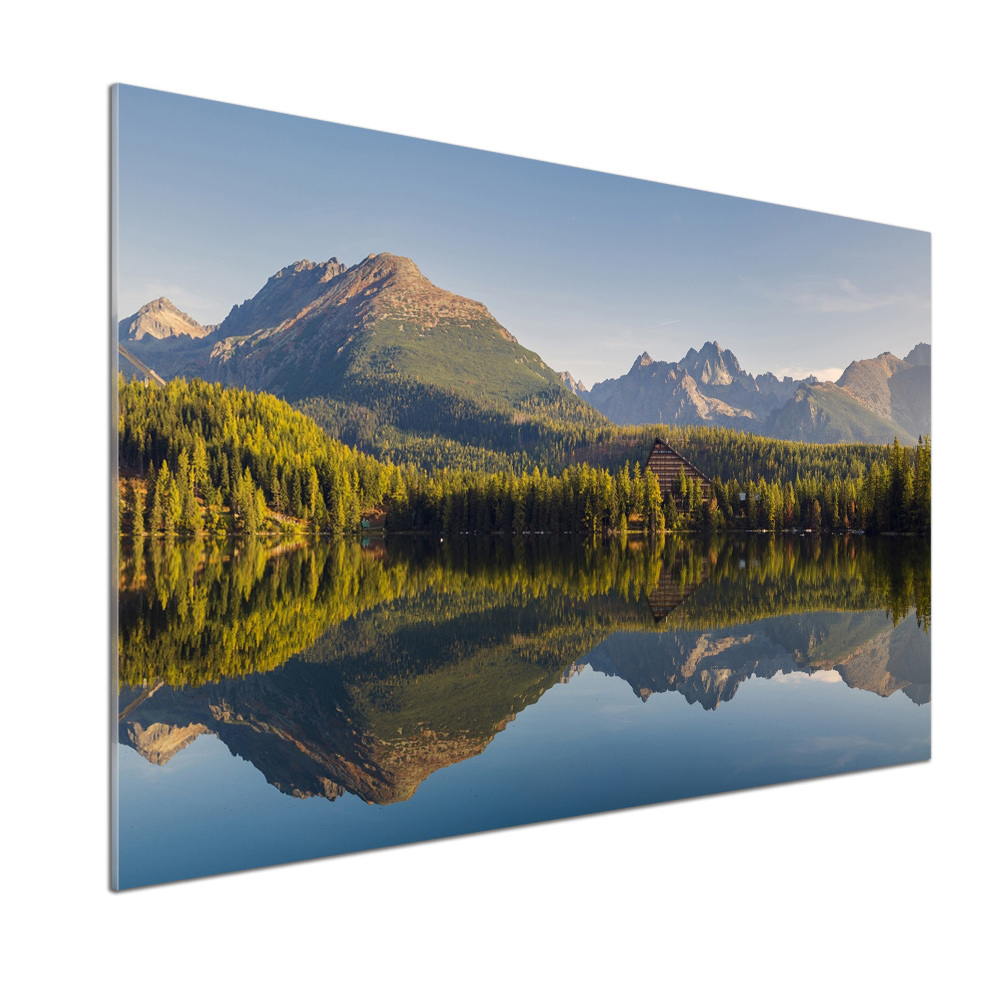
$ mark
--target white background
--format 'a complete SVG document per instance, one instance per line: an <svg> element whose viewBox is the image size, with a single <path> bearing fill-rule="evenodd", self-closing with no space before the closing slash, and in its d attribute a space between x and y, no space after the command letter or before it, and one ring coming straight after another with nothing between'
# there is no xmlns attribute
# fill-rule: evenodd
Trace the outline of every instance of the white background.
<svg viewBox="0 0 1000 1000"><path fill-rule="evenodd" d="M995 800L995 456L984 408L996 406L997 182L995 55L980 4L855 3L555 4L223 4L172 2L22 5L5 15L4 410L4 727L6 977L18 997L88 992L179 994L221 989L248 994L416 995L937 996L981 995L991 990L997 885ZM933 233L935 334L934 761L925 764L115 895L107 889L107 641L108 85L120 81L928 230Z"/></svg>

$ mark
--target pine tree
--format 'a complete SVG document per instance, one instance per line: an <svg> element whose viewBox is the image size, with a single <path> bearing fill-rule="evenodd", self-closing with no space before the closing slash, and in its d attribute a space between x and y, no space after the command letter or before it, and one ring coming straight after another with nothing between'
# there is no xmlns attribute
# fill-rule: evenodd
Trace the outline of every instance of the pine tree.
<svg viewBox="0 0 1000 1000"><path fill-rule="evenodd" d="M344 490L342 486L332 486L329 492L327 503L327 507L329 514L330 528L334 534L344 534L346 523L346 515L344 501Z"/></svg>
<svg viewBox="0 0 1000 1000"><path fill-rule="evenodd" d="M175 478L168 473L170 477L167 489L167 495L164 512L164 533L168 536L173 536L176 532L181 519L182 509L181 495Z"/></svg>
<svg viewBox="0 0 1000 1000"><path fill-rule="evenodd" d="M204 437L199 434L195 436L191 463L194 486L201 492L203 498L205 498L209 489L212 485L209 471L206 445Z"/></svg>
<svg viewBox="0 0 1000 1000"><path fill-rule="evenodd" d="M809 527L814 531L819 531L822 525L821 507L818 500L814 499L810 505L809 518Z"/></svg>
<svg viewBox="0 0 1000 1000"><path fill-rule="evenodd" d="M330 522L329 511L321 490L317 496L315 510L312 521L312 524L314 532L328 532L330 529Z"/></svg>
<svg viewBox="0 0 1000 1000"><path fill-rule="evenodd" d="M285 505L281 482L278 475L277 468L272 468L269 484L269 489L272 509L280 513L285 513Z"/></svg>
<svg viewBox="0 0 1000 1000"><path fill-rule="evenodd" d="M144 533L145 529L144 522L144 506L143 499L139 491L137 484L132 483L130 487L131 493L131 534L135 537L141 537Z"/></svg>
<svg viewBox="0 0 1000 1000"><path fill-rule="evenodd" d="M194 534L200 530L202 520L195 495L194 472L189 461L186 449L179 454L176 480L180 496L180 514L178 520L179 531L183 534Z"/></svg>
<svg viewBox="0 0 1000 1000"><path fill-rule="evenodd" d="M169 494L173 479L165 459L156 477L151 508L150 521L150 531L155 534L169 533L173 529L173 525L168 524L169 512Z"/></svg>
<svg viewBox="0 0 1000 1000"><path fill-rule="evenodd" d="M153 509L157 479L157 474L153 466L152 459L148 463L144 481L145 489L144 508L145 518L150 527L150 531L155 531L157 530L153 522Z"/></svg>
<svg viewBox="0 0 1000 1000"><path fill-rule="evenodd" d="M314 465L310 465L308 473L308 477L306 489L306 514L310 520L315 518L317 507L317 501L321 494L318 475L317 471Z"/></svg>
<svg viewBox="0 0 1000 1000"><path fill-rule="evenodd" d="M255 487L253 496L254 518L254 532L256 533L261 531L267 527L268 518L268 514L265 495L263 491L260 487Z"/></svg>
<svg viewBox="0 0 1000 1000"><path fill-rule="evenodd" d="M678 515L677 508L672 492L668 491L666 499L664 503L664 522L665 530L671 531L676 527Z"/></svg>
<svg viewBox="0 0 1000 1000"><path fill-rule="evenodd" d="M301 480L298 469L292 471L289 477L289 500L290 512L294 517L299 519L303 518L304 512L302 493Z"/></svg>
<svg viewBox="0 0 1000 1000"><path fill-rule="evenodd" d="M232 479L230 471L228 456L224 451L222 455L219 484L219 488L224 501L228 501L231 497L233 490Z"/></svg>
<svg viewBox="0 0 1000 1000"><path fill-rule="evenodd" d="M914 480L913 511L912 521L914 530L923 533L929 532L931 523L931 464L930 437L918 441Z"/></svg>
<svg viewBox="0 0 1000 1000"><path fill-rule="evenodd" d="M246 467L241 477L237 479L234 489L232 509L239 530L245 535L256 535L261 525L260 509L257 500L257 492L249 468Z"/></svg>

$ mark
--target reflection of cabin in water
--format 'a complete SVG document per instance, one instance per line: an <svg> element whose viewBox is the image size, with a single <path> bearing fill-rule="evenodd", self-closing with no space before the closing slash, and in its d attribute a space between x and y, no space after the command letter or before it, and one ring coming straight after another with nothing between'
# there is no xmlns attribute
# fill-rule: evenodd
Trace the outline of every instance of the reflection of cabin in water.
<svg viewBox="0 0 1000 1000"><path fill-rule="evenodd" d="M665 499L668 493L675 494L682 473L687 480L700 482L703 499L708 499L712 485L708 477L664 442L657 438L654 443L644 469L652 470L658 481L661 494Z"/></svg>
<svg viewBox="0 0 1000 1000"><path fill-rule="evenodd" d="M362 530L372 530L379 531L384 530L386 517L385 511L380 509L373 509L375 510L363 512L361 520L361 526Z"/></svg>
<svg viewBox="0 0 1000 1000"><path fill-rule="evenodd" d="M708 567L703 562L698 565L698 576L679 579L675 576L671 566L663 565L655 589L646 593L647 600L655 622L660 623L703 584L708 578Z"/></svg>

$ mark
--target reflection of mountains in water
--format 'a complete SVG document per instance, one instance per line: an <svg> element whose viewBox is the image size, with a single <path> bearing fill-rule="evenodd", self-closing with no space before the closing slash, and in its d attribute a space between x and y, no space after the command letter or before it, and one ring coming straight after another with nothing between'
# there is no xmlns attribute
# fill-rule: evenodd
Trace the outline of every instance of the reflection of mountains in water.
<svg viewBox="0 0 1000 1000"><path fill-rule="evenodd" d="M912 615L895 627L883 612L828 612L764 620L749 626L707 631L680 631L656 634L620 633L610 636L580 661L607 675L622 677L643 701L658 692L677 691L689 702L713 710L734 697L741 683L751 677L768 678L797 671L835 670L848 686L887 696L899 690L918 705L930 701L930 638Z"/></svg>
<svg viewBox="0 0 1000 1000"><path fill-rule="evenodd" d="M599 598L583 603L558 593L477 610L465 594L443 602L437 594L395 602L390 612L377 611L337 625L280 669L191 687L151 686L120 689L119 739L154 763L163 764L200 734L216 733L232 752L253 763L275 787L291 795L334 798L346 790L369 802L383 804L410 798L420 783L436 770L480 753L515 716L561 679L567 660L591 647L594 629L605 636L616 627L621 609L616 601Z"/></svg>
<svg viewBox="0 0 1000 1000"><path fill-rule="evenodd" d="M336 701L326 698L321 671L293 679L283 670L244 679L224 681L198 688L175 689L164 687L120 722L120 742L131 746L153 763L163 764L200 734L216 733L232 753L252 763L277 790L298 797L322 796L331 800L348 791L373 804L408 799L423 780L436 769L480 752L485 744L459 734L438 734L427 728L414 739L384 740L369 732Z"/></svg>
<svg viewBox="0 0 1000 1000"><path fill-rule="evenodd" d="M584 663L626 680L640 698L671 689L710 709L733 697L742 680L784 672L835 668L848 685L887 695L900 688L917 703L929 700L929 640L911 614L895 630L885 611L852 610L883 606L890 572L870 553L839 568L793 549L751 546L752 553L663 545L654 551L597 550L557 562L494 550L476 556L467 551L426 558L382 551L365 558L339 548L299 551L269 560L187 571L173 559L169 578L149 569L149 599L143 605L136 590L123 605L120 739L157 765L168 761L201 734L213 733L287 795L336 797L346 791L379 805L408 799L432 772L480 753L515 716ZM252 659L254 636L269 637L258 660ZM887 602L896 617L908 582ZM750 623L747 601L771 614ZM817 606L851 611L788 612ZM228 667L245 663L241 677Z"/></svg>

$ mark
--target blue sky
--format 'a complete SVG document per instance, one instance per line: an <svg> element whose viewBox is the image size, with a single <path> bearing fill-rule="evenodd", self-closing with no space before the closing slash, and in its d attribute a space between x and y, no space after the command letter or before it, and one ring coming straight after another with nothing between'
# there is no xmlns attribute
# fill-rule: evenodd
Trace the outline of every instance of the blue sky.
<svg viewBox="0 0 1000 1000"><path fill-rule="evenodd" d="M568 370L587 384L624 373L644 349L658 360L676 360L691 347L716 339L750 371L835 378L849 362L888 350L902 357L917 341L930 342L930 236L926 233L132 87L119 87L119 316L162 294L202 323L218 323L234 304L252 296L276 270L295 260L337 257L348 265L381 250L411 257L434 284L485 303L498 321L557 370Z"/></svg>

